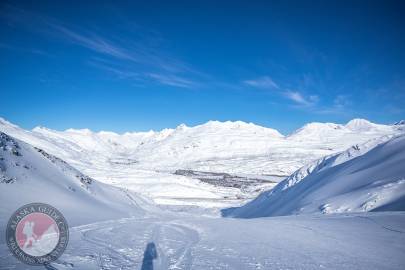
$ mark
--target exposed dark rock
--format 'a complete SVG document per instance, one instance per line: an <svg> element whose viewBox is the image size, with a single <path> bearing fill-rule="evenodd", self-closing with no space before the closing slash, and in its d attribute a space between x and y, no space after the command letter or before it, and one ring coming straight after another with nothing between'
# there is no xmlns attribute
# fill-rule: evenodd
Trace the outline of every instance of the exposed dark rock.
<svg viewBox="0 0 405 270"><path fill-rule="evenodd" d="M15 182L16 180L16 178L14 177L8 177L3 175L1 176L0 177L0 183L10 184Z"/></svg>
<svg viewBox="0 0 405 270"><path fill-rule="evenodd" d="M203 182L216 186L231 187L240 189L243 191L250 187L263 184L270 183L276 183L270 180L250 177L244 177L230 174L226 173L206 172L189 170L176 170L174 174L177 175L181 175L196 179L198 179Z"/></svg>
<svg viewBox="0 0 405 270"><path fill-rule="evenodd" d="M13 138L6 134L2 132L0 132L0 149L2 149L4 151L8 151L17 156L22 156L22 154L18 151L20 148L20 147L16 141Z"/></svg>

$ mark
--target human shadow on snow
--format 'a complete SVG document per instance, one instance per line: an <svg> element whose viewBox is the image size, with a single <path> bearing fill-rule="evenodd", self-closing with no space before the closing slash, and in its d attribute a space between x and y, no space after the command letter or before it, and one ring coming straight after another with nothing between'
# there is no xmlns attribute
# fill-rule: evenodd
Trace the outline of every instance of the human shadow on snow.
<svg viewBox="0 0 405 270"><path fill-rule="evenodd" d="M141 270L153 270L153 260L155 260L158 256L156 247L154 243L155 242L149 242L146 247L144 254Z"/></svg>

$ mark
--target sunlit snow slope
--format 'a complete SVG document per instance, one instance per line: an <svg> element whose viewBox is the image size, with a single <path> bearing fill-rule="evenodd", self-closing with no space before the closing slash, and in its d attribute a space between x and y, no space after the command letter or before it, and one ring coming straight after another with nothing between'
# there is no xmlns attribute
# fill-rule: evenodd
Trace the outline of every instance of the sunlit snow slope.
<svg viewBox="0 0 405 270"><path fill-rule="evenodd" d="M321 159L300 169L279 184L272 190L263 193L256 199L242 207L224 210L224 215L247 218L253 217L287 215L307 213L331 213L354 212L387 210L394 211L405 211L405 135L400 135L392 138L388 136L373 140L361 145L356 145L344 152Z"/></svg>
<svg viewBox="0 0 405 270"><path fill-rule="evenodd" d="M0 132L0 196L2 204L0 208L0 227L4 230L7 221L14 211L25 204L36 202L48 203L61 210L72 225L109 219L143 215L144 210L139 206L148 207L148 201L126 190L101 183L81 173L62 160L51 155L39 148L35 148L4 133Z"/></svg>
<svg viewBox="0 0 405 270"><path fill-rule="evenodd" d="M24 130L0 118L0 130L8 134L46 151L66 161L86 174L103 182L130 189L153 198L155 202L162 204L194 204L207 207L216 206L221 207L230 206L255 197L262 191L272 188L275 184L301 167L324 156L340 152L357 143L363 143L371 139L387 135L404 133L404 125L380 125L356 118L345 125L327 123L309 123L286 137L275 130L240 121L232 122L211 121L193 128L181 125L174 129L167 129L157 132L137 132L118 134L111 132L93 132L87 129L79 130L69 129L65 131L56 131L41 127L35 128L31 131ZM241 185L246 179L249 184Z"/></svg>

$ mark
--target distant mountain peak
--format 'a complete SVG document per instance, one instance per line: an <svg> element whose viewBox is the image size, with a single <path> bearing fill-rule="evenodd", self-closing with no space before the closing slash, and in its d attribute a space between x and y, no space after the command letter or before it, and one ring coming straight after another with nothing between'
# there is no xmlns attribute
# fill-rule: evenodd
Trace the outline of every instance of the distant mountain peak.
<svg viewBox="0 0 405 270"><path fill-rule="evenodd" d="M349 121L345 126L347 128L353 130L367 130L375 127L377 125L365 119L356 118Z"/></svg>
<svg viewBox="0 0 405 270"><path fill-rule="evenodd" d="M251 123L247 123L242 121L225 121L211 120L201 125L202 126L209 126L226 127L239 127L244 126L255 125Z"/></svg>
<svg viewBox="0 0 405 270"><path fill-rule="evenodd" d="M41 126L37 126L33 128L32 131L36 132L40 132L47 131L45 132L50 132L54 131L46 127Z"/></svg>
<svg viewBox="0 0 405 270"><path fill-rule="evenodd" d="M328 128L333 128L340 127L340 125L338 124L326 122L327 123L315 122L310 122L312 123L305 124L303 127L303 128L308 129Z"/></svg>
<svg viewBox="0 0 405 270"><path fill-rule="evenodd" d="M235 130L233 131L242 130L254 133L258 132L262 133L266 133L273 136L280 137L285 137L280 132L275 129L270 128L257 125L251 122L248 123L243 121L223 121L211 120L203 124L193 127L191 128L208 129L213 129L216 131L221 130L225 131L230 130Z"/></svg>
<svg viewBox="0 0 405 270"><path fill-rule="evenodd" d="M401 120L393 124L394 125L398 126L401 125L405 125L405 120Z"/></svg>
<svg viewBox="0 0 405 270"><path fill-rule="evenodd" d="M321 133L337 130L339 130L343 128L343 126L338 124L332 123L311 122L311 123L306 124L302 127L298 129L295 131L290 135L288 136L295 137L301 135L308 135L323 134Z"/></svg>
<svg viewBox="0 0 405 270"><path fill-rule="evenodd" d="M185 124L183 123L179 125L176 127L176 130L183 130L188 128L189 127Z"/></svg>
<svg viewBox="0 0 405 270"><path fill-rule="evenodd" d="M86 135L94 133L91 130L86 128L82 129L73 129L71 128L64 131L67 131L65 132L80 134Z"/></svg>

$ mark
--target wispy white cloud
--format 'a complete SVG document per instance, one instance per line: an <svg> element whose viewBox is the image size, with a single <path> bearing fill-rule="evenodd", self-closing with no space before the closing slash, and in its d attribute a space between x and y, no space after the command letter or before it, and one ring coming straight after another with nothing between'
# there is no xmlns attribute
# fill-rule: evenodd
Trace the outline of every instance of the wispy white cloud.
<svg viewBox="0 0 405 270"><path fill-rule="evenodd" d="M247 85L254 87L266 89L279 89L279 86L275 83L271 77L268 76L264 76L259 78L250 80L246 80L243 82Z"/></svg>
<svg viewBox="0 0 405 270"><path fill-rule="evenodd" d="M123 33L119 32L107 35L98 29L96 31L94 28L74 25L59 21L54 18L16 7L12 5L6 5L7 12L0 14L0 19L4 20L13 27L22 27L26 30L52 39L61 41L75 45L93 52L86 61L93 67L97 68L114 75L121 79L134 80L148 82L152 82L175 87L190 88L201 84L201 82L209 76L197 70L187 63L172 55L160 46L164 41L161 36L153 31L137 26L136 34L130 31ZM6 48L6 44L0 44L0 48L2 47ZM98 61L94 61L95 55L97 55ZM31 52L39 54L39 50ZM123 35L130 35L130 38ZM105 61L99 61L104 58ZM144 34L140 33L144 30Z"/></svg>
<svg viewBox="0 0 405 270"><path fill-rule="evenodd" d="M122 67L116 67L111 63L110 63L97 58L89 61L88 62L89 65L99 69L110 73L115 75L120 79L128 79L141 80L142 77L140 73L126 69Z"/></svg>
<svg viewBox="0 0 405 270"><path fill-rule="evenodd" d="M319 97L316 95L311 95L307 97L304 97L300 92L296 91L287 90L282 93L287 97L287 98L293 101L297 104L303 106L312 106L316 104L319 100Z"/></svg>
<svg viewBox="0 0 405 270"><path fill-rule="evenodd" d="M297 105L301 107L309 107L315 105L319 101L319 97L316 95L312 95L306 96L302 93L298 91L294 91L287 89L283 88L278 84L269 76L264 76L256 79L243 81L244 84L249 86L263 89L276 90L275 92L284 97L292 101Z"/></svg>
<svg viewBox="0 0 405 270"><path fill-rule="evenodd" d="M147 75L151 78L161 83L166 85L179 87L186 88L191 88L196 85L196 83L190 80L174 75L168 75L152 73L148 73Z"/></svg>
<svg viewBox="0 0 405 270"><path fill-rule="evenodd" d="M99 36L94 33L91 33L87 35L81 34L65 27L57 24L48 24L53 28L61 34L71 42L78 45L94 51L98 53L103 54L120 59L134 61L138 61L135 57L123 48L117 45L106 39Z"/></svg>
<svg viewBox="0 0 405 270"><path fill-rule="evenodd" d="M141 72L133 71L132 69L125 66L118 66L112 63L103 59L96 58L88 62L88 64L99 69L107 72L114 75L120 79L126 79L133 80L145 84L152 81L153 82L164 85L183 88L192 88L198 85L197 83L191 80L186 79L181 76L165 73L164 72L160 73Z"/></svg>
<svg viewBox="0 0 405 270"><path fill-rule="evenodd" d="M194 76L199 73L193 71L188 65L176 59L160 55L157 49L149 50L143 47L139 44L132 44L132 48L129 46L122 46L113 41L92 33L85 35L62 26L53 24L52 27L60 32L69 41L75 44L116 60L124 61L135 64L135 67L129 64L123 65L118 65L109 61L103 61L103 63L96 63L100 61L91 61L92 65L99 68L112 73L123 79L132 79L142 81L148 81L152 80L161 84L175 87L190 88L198 85L190 78L185 78ZM147 72L148 68L154 72Z"/></svg>

